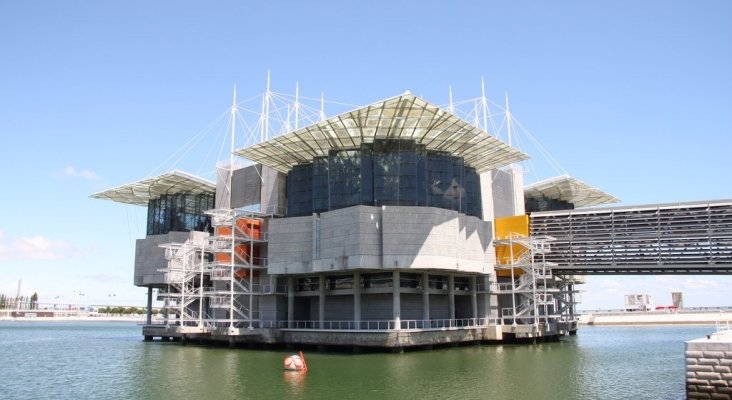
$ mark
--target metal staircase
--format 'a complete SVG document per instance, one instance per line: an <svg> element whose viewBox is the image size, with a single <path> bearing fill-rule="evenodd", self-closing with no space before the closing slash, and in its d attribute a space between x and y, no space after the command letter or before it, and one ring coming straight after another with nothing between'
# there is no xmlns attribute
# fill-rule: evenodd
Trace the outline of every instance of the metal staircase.
<svg viewBox="0 0 732 400"><path fill-rule="evenodd" d="M535 237L510 234L508 238L494 241L496 246L504 246L504 255L497 260L496 270L510 271L510 281L497 284L497 294L511 295L511 307L505 307L501 309L504 322L515 324L533 323L537 326L542 318L547 322L554 310L556 300L554 294L560 291L554 285L555 279L552 273L553 264L546 262L545 256L550 250L551 237Z"/></svg>

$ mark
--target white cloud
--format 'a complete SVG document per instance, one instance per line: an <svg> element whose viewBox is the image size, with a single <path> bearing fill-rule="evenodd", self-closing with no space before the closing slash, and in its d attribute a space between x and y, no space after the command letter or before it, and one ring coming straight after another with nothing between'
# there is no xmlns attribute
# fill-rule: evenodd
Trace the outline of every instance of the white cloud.
<svg viewBox="0 0 732 400"><path fill-rule="evenodd" d="M65 177L80 178L88 180L98 180L99 178L97 174L92 171L85 169L77 169L73 166L67 165L62 169L61 175Z"/></svg>
<svg viewBox="0 0 732 400"><path fill-rule="evenodd" d="M19 259L42 260L55 260L71 258L80 253L71 244L64 240L47 238L39 235L30 237L23 237L9 238L0 232L0 259Z"/></svg>

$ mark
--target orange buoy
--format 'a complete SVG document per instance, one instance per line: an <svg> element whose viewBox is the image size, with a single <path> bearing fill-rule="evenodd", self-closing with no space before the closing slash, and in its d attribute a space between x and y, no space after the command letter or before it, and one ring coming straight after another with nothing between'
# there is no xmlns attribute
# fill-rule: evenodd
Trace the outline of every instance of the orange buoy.
<svg viewBox="0 0 732 400"><path fill-rule="evenodd" d="M304 356L301 351L299 354L294 354L289 356L284 359L284 369L290 371L307 371L307 367Z"/></svg>

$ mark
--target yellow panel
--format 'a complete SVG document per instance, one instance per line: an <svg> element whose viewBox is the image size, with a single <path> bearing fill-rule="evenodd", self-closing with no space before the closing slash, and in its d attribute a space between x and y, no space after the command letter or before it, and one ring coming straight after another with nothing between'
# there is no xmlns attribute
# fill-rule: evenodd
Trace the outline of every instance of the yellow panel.
<svg viewBox="0 0 732 400"><path fill-rule="evenodd" d="M494 222L495 230L495 239L499 240L503 239L507 239L512 236L529 237L529 219L528 215L519 215L519 216L496 218ZM511 256L513 254L513 261L517 261L528 249L522 245L516 244L511 245L499 245L495 246L496 256L496 260L498 264L508 265L512 263ZM511 270L497 270L496 272L498 277L511 277ZM519 269L514 269L514 277L520 276L523 272Z"/></svg>
<svg viewBox="0 0 732 400"><path fill-rule="evenodd" d="M513 260L516 261L529 250L527 248L519 244L513 244L511 245L499 245L495 246L496 256L496 260L498 264L502 264L504 265L511 264L511 257L513 254Z"/></svg>
<svg viewBox="0 0 732 400"><path fill-rule="evenodd" d="M508 239L511 234L525 237L529 237L529 219L528 215L520 215L518 216L497 218L494 220L495 230L495 239L501 240L502 239Z"/></svg>
<svg viewBox="0 0 732 400"><path fill-rule="evenodd" d="M511 276L511 271L510 269L507 269L503 270L496 270L496 275L499 277L510 278ZM518 268L514 268L513 270L513 274L514 278L520 277L524 272L524 271Z"/></svg>

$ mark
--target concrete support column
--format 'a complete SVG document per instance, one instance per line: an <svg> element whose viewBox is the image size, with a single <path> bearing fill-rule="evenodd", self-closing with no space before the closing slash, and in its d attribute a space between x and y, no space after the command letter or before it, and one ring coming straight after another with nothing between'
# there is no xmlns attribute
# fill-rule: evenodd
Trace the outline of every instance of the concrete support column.
<svg viewBox="0 0 732 400"><path fill-rule="evenodd" d="M361 273L357 270L354 274L354 284L353 288L354 294L354 320L358 327L360 327L361 315Z"/></svg>
<svg viewBox="0 0 732 400"><path fill-rule="evenodd" d="M471 318L478 318L477 295L477 280L475 276L471 276L469 280L470 287L471 303Z"/></svg>
<svg viewBox="0 0 732 400"><path fill-rule="evenodd" d="M401 319L400 288L400 271L393 271L393 311L394 329L401 329Z"/></svg>
<svg viewBox="0 0 732 400"><path fill-rule="evenodd" d="M152 321L152 301L153 289L152 287L148 287L147 300L146 321L147 325L151 325Z"/></svg>
<svg viewBox="0 0 732 400"><path fill-rule="evenodd" d="M575 305L574 300L575 302L574 293L574 284L568 284L568 301L570 302L569 311L569 315L571 320L574 320L575 312Z"/></svg>
<svg viewBox="0 0 732 400"><path fill-rule="evenodd" d="M326 281L325 276L321 275L319 277L319 316L318 314L319 320L319 325L321 329L324 327L325 315L325 306L326 296L325 285Z"/></svg>
<svg viewBox="0 0 732 400"><path fill-rule="evenodd" d="M428 321L430 318L430 313L429 290L429 275L426 271L422 275L422 285L423 291L422 296L423 320Z"/></svg>
<svg viewBox="0 0 732 400"><path fill-rule="evenodd" d="M288 276L287 281L287 312L288 328L293 328L294 314L294 303L295 297L294 278Z"/></svg>
<svg viewBox="0 0 732 400"><path fill-rule="evenodd" d="M449 319L455 319L455 297L454 278L454 274L448 274L448 290L449 312Z"/></svg>

